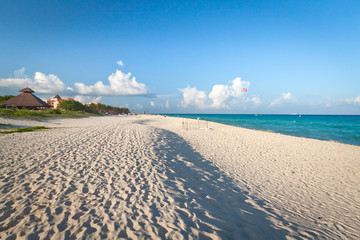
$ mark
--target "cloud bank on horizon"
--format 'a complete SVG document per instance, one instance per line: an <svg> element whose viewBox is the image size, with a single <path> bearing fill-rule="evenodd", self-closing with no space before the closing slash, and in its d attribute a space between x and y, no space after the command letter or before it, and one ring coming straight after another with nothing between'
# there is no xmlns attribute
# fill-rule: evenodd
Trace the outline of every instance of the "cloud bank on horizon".
<svg viewBox="0 0 360 240"><path fill-rule="evenodd" d="M86 85L83 83L75 82L74 88L66 85L59 77L54 74L45 74L37 71L32 78L25 74L25 68L23 67L14 71L14 77L0 79L0 87L11 89L28 87L32 88L36 92L42 94L60 94L75 95L79 94L78 99L82 100L87 99L86 96L118 96L141 95L145 95L150 94L146 84L137 82L135 77L131 77L131 73L125 73L118 69L108 77L108 85L103 83L101 80L92 85ZM123 66L123 62L121 61L116 62L119 66Z"/></svg>
<svg viewBox="0 0 360 240"><path fill-rule="evenodd" d="M63 94L69 96L74 96L75 100L85 103L98 102L105 96L146 96L150 94L149 88L143 83L137 82L136 78L131 76L131 73L125 73L118 69L108 77L108 82L104 83L99 81L92 85L76 82L73 87L67 86L59 77L54 74L45 74L41 72L35 72L34 77L29 77L25 72L25 68L23 67L14 71L13 77L0 79L0 88L11 90L18 90L25 87L29 87L39 94ZM241 90L250 88L250 81L245 81L238 77L226 84L217 84L213 85L209 94L202 90L199 90L195 87L188 86L177 90L181 92L181 98L174 102L178 109L186 110L193 109L201 111L224 110L245 109L249 108L256 109L262 106L272 110L282 106L294 104L298 102L291 92L282 93L280 97L276 98L266 105L258 95L251 95ZM329 108L342 105L355 106L360 106L360 96L343 99L333 99L329 98L326 103L320 103L325 107ZM169 94L167 95L156 95L154 99L149 102L149 107L155 109L170 110L169 98L162 102L158 102L165 96L165 98L177 97L179 95ZM145 105L138 103L134 103L136 109L143 109ZM120 59L116 64L121 67L125 64Z"/></svg>
<svg viewBox="0 0 360 240"><path fill-rule="evenodd" d="M182 93L183 100L181 102L181 106L185 108L189 107L194 107L198 109L204 110L209 109L230 109L232 106L241 104L250 103L255 107L261 104L261 99L257 96L248 97L244 91L243 93L243 88L249 88L251 82L247 81L242 81L240 77L238 77L232 80L230 85L218 84L214 85L211 92L207 95L205 91L201 91L194 87L187 86L187 88L179 89Z"/></svg>

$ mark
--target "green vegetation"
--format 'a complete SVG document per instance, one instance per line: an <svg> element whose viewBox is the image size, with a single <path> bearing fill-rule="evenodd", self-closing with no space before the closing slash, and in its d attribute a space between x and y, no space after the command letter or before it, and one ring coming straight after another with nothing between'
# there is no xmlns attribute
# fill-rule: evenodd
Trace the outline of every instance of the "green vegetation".
<svg viewBox="0 0 360 240"><path fill-rule="evenodd" d="M0 96L0 105L4 102L8 100L13 97L15 96L12 95L6 95L4 96Z"/></svg>
<svg viewBox="0 0 360 240"><path fill-rule="evenodd" d="M13 118L38 119L46 118L50 117L73 118L77 118L93 116L98 116L102 114L109 114L113 115L126 114L130 113L128 108L122 108L101 104L90 104L90 106L85 105L77 101L70 99L72 100L62 100L59 104L58 108L56 109L40 110L18 109L13 108L11 109L0 108L0 117ZM0 96L0 101L4 100L5 101L13 96L8 95L6 96Z"/></svg>
<svg viewBox="0 0 360 240"><path fill-rule="evenodd" d="M67 111L81 111L89 113L95 113L96 115L97 111L93 109L92 109L85 105L75 100L63 100L59 103L58 108L59 109Z"/></svg>
<svg viewBox="0 0 360 240"><path fill-rule="evenodd" d="M36 117L44 117L44 112L40 111L24 109L19 109L15 111L13 112L15 113L13 113L15 117L21 117L25 116Z"/></svg>
<svg viewBox="0 0 360 240"><path fill-rule="evenodd" d="M51 117L69 118L79 118L95 116L99 116L101 114L97 113L91 113L80 111L61 111L61 114L52 115Z"/></svg>
<svg viewBox="0 0 360 240"><path fill-rule="evenodd" d="M81 111L62 111L58 109L41 110L15 109L1 109L0 107L0 117L13 118L35 119L42 119L51 117L72 118L77 118L93 116L99 116L99 114L93 113L89 113Z"/></svg>
<svg viewBox="0 0 360 240"><path fill-rule="evenodd" d="M59 103L59 104L58 108L61 109L71 111L80 111L97 114L108 114L112 115L127 114L130 112L128 108L121 108L108 105L100 104L101 103L96 104L92 103L88 106L74 100L64 100Z"/></svg>
<svg viewBox="0 0 360 240"><path fill-rule="evenodd" d="M124 108L114 107L109 105L99 104L101 103L96 104L92 103L88 106L74 100L64 100L59 103L59 104L58 108L61 109L69 111L81 111L91 113L105 114L116 115L123 114L127 114L130 112L128 108Z"/></svg>
<svg viewBox="0 0 360 240"><path fill-rule="evenodd" d="M89 108L100 113L105 114L117 115L122 114L127 114L130 112L128 108L123 108L115 107L107 105L101 104L100 103L98 104L91 103L89 106Z"/></svg>
<svg viewBox="0 0 360 240"><path fill-rule="evenodd" d="M3 134L9 134L19 132L28 132L40 130L46 129L50 129L43 126L36 126L34 127L19 128L15 130L6 131L0 132Z"/></svg>
<svg viewBox="0 0 360 240"><path fill-rule="evenodd" d="M0 116L14 115L13 114L14 110L10 109L1 109L0 107Z"/></svg>
<svg viewBox="0 0 360 240"><path fill-rule="evenodd" d="M45 111L47 112L45 113L50 114L62 114L62 112L58 109L49 109Z"/></svg>
<svg viewBox="0 0 360 240"><path fill-rule="evenodd" d="M24 109L17 109L19 110L11 109L0 109L0 117L19 118L38 118L45 117L45 115L43 111L39 111Z"/></svg>

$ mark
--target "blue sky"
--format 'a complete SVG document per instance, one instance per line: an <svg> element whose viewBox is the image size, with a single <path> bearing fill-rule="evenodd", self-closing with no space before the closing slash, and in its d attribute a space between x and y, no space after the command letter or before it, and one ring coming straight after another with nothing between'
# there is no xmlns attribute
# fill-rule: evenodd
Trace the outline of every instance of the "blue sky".
<svg viewBox="0 0 360 240"><path fill-rule="evenodd" d="M148 111L152 113L287 113L360 114L360 1L354 1L180 1L33 1L1 0L0 8L0 95L9 94L16 95L18 90L27 86L32 87L40 97L47 98L57 94L63 97L72 97L83 102L99 101L105 104L128 107L138 112ZM247 93L242 92L242 88L247 88Z"/></svg>

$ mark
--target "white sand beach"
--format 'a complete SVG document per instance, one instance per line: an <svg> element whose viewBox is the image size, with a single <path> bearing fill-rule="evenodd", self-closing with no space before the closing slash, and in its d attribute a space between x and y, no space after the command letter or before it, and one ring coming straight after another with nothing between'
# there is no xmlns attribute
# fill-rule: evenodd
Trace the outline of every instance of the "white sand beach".
<svg viewBox="0 0 360 240"><path fill-rule="evenodd" d="M0 123L31 126L48 126L51 130L0 135L0 239L360 239L360 147L332 142L301 138L210 123L208 129L182 130L182 119L158 116L142 116L138 118L130 117L97 117L82 119L55 119L42 122L19 120L0 119Z"/></svg>

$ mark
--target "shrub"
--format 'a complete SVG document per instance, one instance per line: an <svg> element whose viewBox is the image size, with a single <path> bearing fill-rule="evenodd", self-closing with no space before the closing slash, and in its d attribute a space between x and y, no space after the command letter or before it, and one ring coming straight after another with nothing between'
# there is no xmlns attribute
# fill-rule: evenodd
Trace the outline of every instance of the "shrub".
<svg viewBox="0 0 360 240"><path fill-rule="evenodd" d="M88 106L84 105L80 102L73 100L63 100L59 103L58 108L59 109L67 111L72 111L80 113L83 112L98 114L98 113L96 110L96 109L89 108Z"/></svg>
<svg viewBox="0 0 360 240"><path fill-rule="evenodd" d="M5 117L11 117L9 118L15 117L26 118L31 117L29 118L38 117L45 117L45 113L42 111L31 110L25 109L17 109L19 110L11 109L0 109L0 116Z"/></svg>
<svg viewBox="0 0 360 240"><path fill-rule="evenodd" d="M45 117L45 114L41 111L33 110L23 109L20 109L16 110L13 114L13 116L18 117L25 117L29 116L36 117Z"/></svg>
<svg viewBox="0 0 360 240"><path fill-rule="evenodd" d="M49 109L45 112L48 114L61 114L61 111L58 109Z"/></svg>
<svg viewBox="0 0 360 240"><path fill-rule="evenodd" d="M124 108L114 107L109 105L99 104L95 104L93 103L89 105L89 108L100 113L105 114L110 114L114 115L123 114L127 114L130 112L128 108Z"/></svg>
<svg viewBox="0 0 360 240"><path fill-rule="evenodd" d="M19 128L19 129L8 131L4 131L0 133L5 134L9 134L19 132L28 132L40 130L46 129L50 129L43 126L35 126L33 127Z"/></svg>
<svg viewBox="0 0 360 240"><path fill-rule="evenodd" d="M63 100L59 103L58 108L66 111L80 111L84 110L84 105L81 103L77 101L73 100Z"/></svg>
<svg viewBox="0 0 360 240"><path fill-rule="evenodd" d="M11 115L15 112L13 110L9 109L0 109L0 115L3 115L8 116L6 115Z"/></svg>

